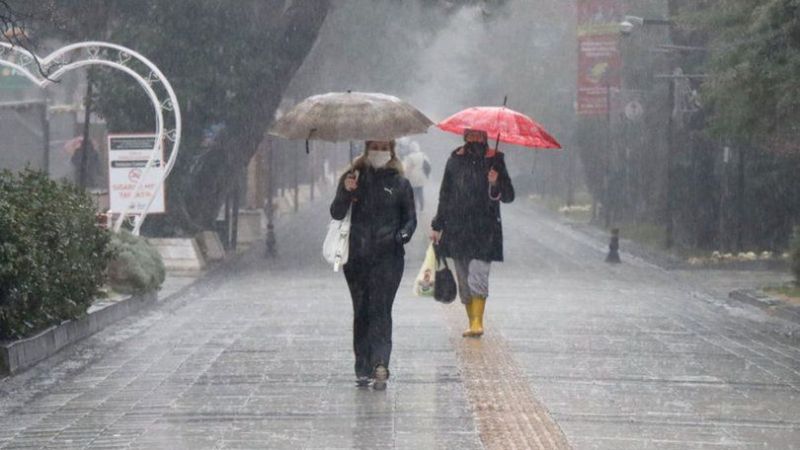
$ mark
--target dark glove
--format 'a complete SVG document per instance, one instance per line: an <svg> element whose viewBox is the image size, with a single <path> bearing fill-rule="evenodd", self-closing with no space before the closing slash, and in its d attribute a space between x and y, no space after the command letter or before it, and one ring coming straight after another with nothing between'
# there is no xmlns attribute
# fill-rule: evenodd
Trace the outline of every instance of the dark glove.
<svg viewBox="0 0 800 450"><path fill-rule="evenodd" d="M399 230L396 234L395 237L395 241L399 244L405 244L410 240L411 236L407 231L403 230Z"/></svg>

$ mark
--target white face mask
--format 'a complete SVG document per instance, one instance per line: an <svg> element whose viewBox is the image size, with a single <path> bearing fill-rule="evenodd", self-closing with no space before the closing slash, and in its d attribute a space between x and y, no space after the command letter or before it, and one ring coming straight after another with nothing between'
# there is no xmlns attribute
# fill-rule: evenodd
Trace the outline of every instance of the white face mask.
<svg viewBox="0 0 800 450"><path fill-rule="evenodd" d="M381 151L369 150L367 156L368 161L373 168L381 168L385 166L391 159L391 153L387 151Z"/></svg>

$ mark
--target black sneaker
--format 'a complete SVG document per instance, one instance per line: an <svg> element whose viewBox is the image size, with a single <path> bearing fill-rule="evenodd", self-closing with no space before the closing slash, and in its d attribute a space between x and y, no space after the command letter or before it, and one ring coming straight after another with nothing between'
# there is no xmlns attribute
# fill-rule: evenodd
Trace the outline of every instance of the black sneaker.
<svg viewBox="0 0 800 450"><path fill-rule="evenodd" d="M389 377L389 373L385 366L379 365L375 368L374 375L373 390L381 391L386 389L387 383L386 383Z"/></svg>
<svg viewBox="0 0 800 450"><path fill-rule="evenodd" d="M371 381L369 377L365 376L358 376L356 380L356 386L360 388L364 388L369 386L370 382Z"/></svg>

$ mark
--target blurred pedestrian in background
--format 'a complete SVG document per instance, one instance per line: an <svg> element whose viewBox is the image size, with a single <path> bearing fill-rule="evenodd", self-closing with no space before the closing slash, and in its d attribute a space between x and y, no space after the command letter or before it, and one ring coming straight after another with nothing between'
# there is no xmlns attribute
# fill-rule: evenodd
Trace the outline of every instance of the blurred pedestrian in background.
<svg viewBox="0 0 800 450"><path fill-rule="evenodd" d="M430 161L425 153L421 151L419 143L415 141L412 141L408 144L409 152L403 160L403 164L406 176L410 182L418 208L420 212L424 210L424 198L423 189L430 176L431 168Z"/></svg>

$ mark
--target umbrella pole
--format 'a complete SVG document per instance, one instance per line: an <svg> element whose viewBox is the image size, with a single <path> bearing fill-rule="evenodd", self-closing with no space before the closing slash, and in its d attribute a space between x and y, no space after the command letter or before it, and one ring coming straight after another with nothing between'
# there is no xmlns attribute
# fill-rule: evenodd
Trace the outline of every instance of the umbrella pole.
<svg viewBox="0 0 800 450"><path fill-rule="evenodd" d="M499 147L500 133L498 133L496 140L496 142L495 151L499 151ZM503 107L507 107L508 95L505 95L504 98L503 103ZM498 117L499 119L499 115L498 113Z"/></svg>

